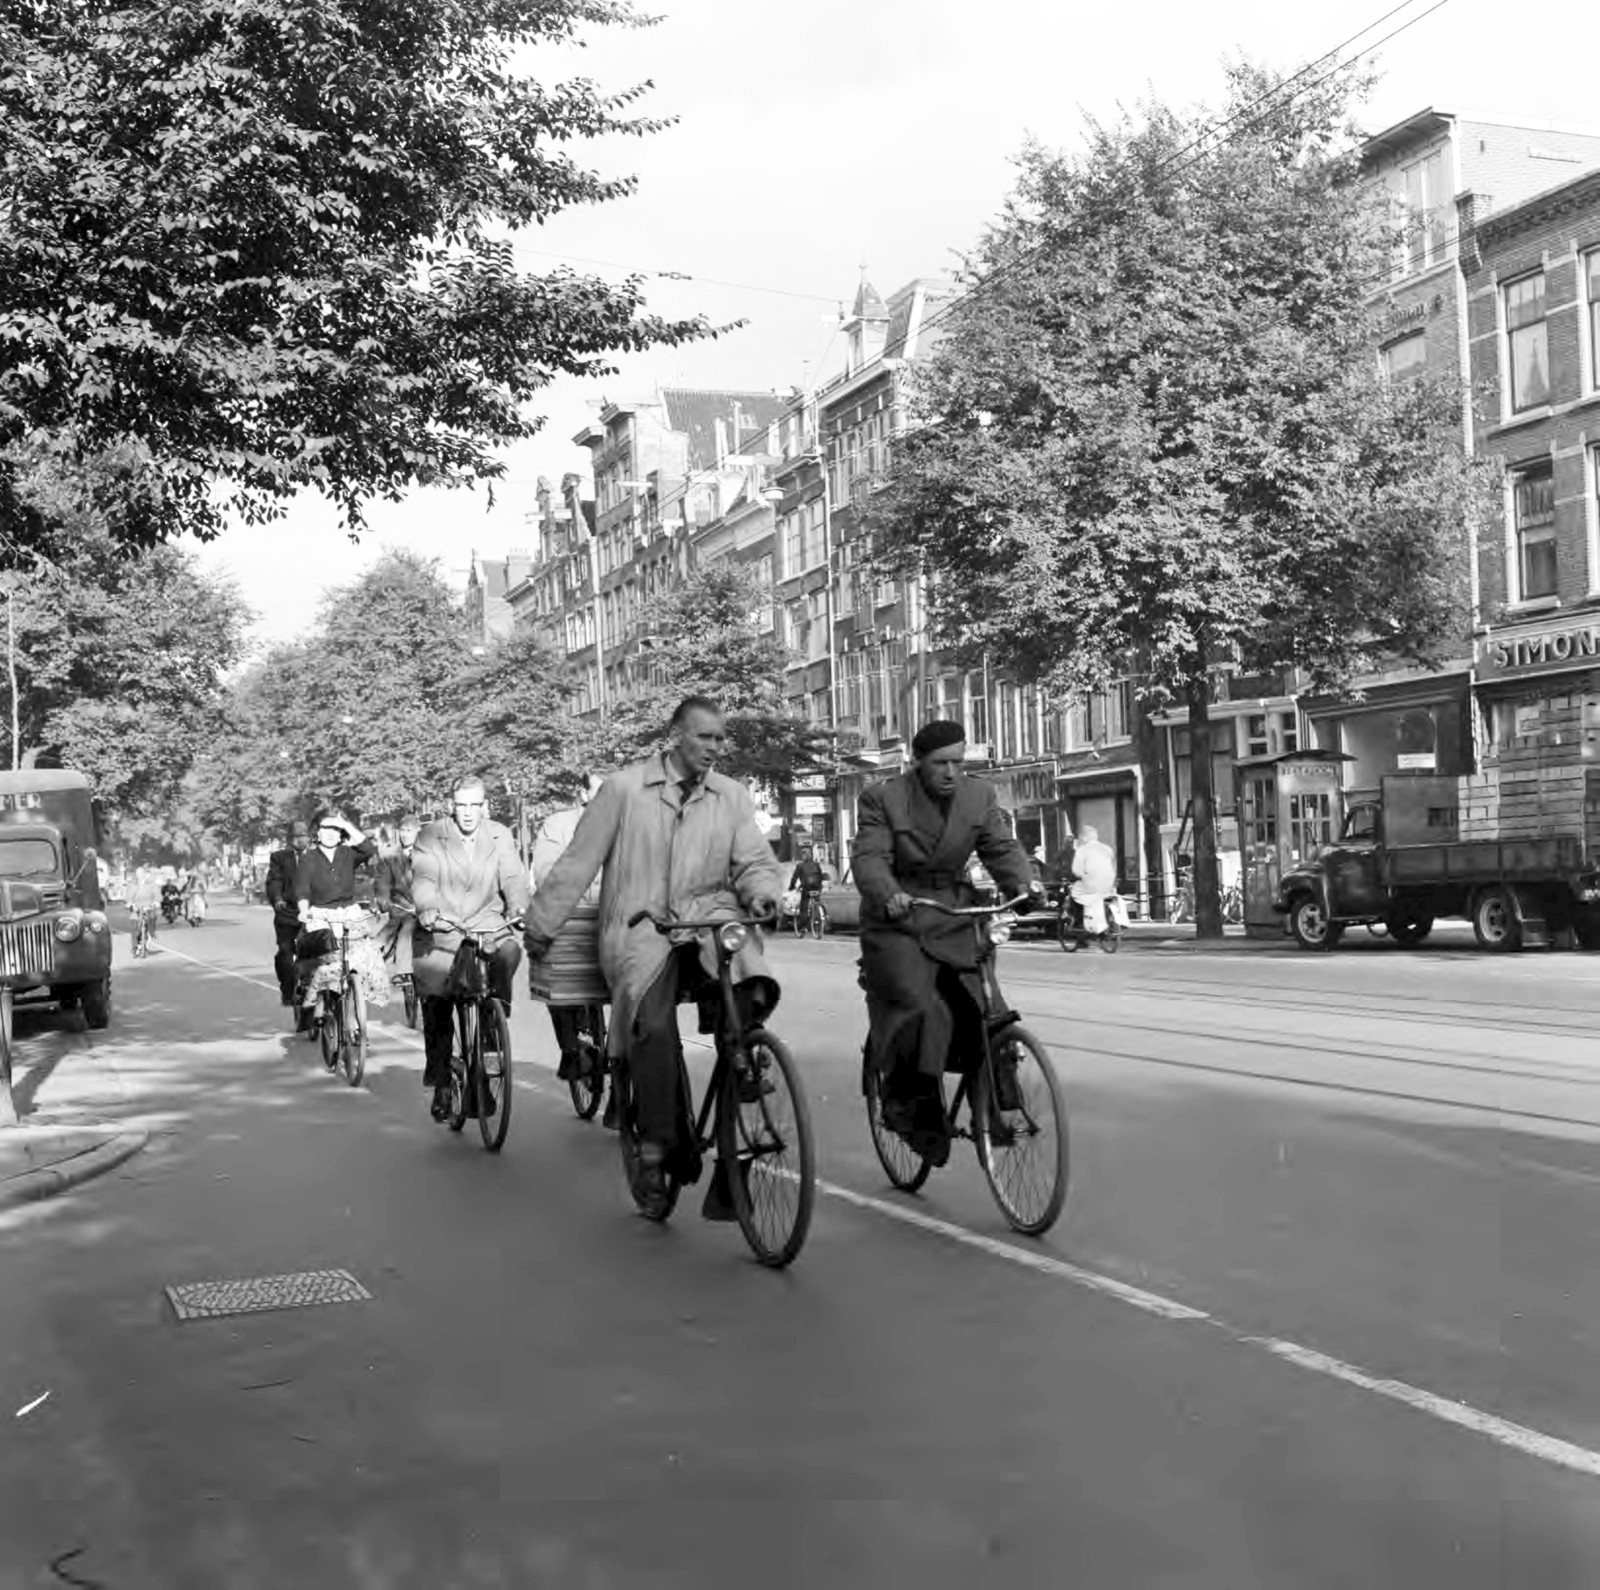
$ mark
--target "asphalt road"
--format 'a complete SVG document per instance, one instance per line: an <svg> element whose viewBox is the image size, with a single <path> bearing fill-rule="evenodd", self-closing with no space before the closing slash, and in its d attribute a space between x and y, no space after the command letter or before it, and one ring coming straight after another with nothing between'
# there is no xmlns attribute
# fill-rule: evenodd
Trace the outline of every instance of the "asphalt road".
<svg viewBox="0 0 1600 1590"><path fill-rule="evenodd" d="M70 1197L0 1219L0 1586L920 1586L1017 1582L1094 1587L1591 1587L1600 1583L1600 1067L1593 1036L1600 958L1358 946L1332 957L1127 950L1116 958L1016 945L1002 961L1007 992L1055 1053L1073 1111L1073 1192L1061 1225L1039 1243L1009 1235L968 1151L909 1200L886 1189L863 1125L857 1082L862 1017L851 940L777 946L783 1030L806 1068L826 1186L808 1247L792 1272L759 1270L734 1228L701 1222L696 1191L664 1230L631 1214L612 1136L572 1118L541 1009L520 1001L513 1028L522 1072L510 1142L498 1160L428 1121L417 1043L393 1009L378 1022L367 1087L347 1090L288 1029L271 984L267 913L224 903L203 929L168 929L147 963L118 952L116 1022L60 1063L114 1062L122 1112L155 1131L150 1151ZM343 1305L180 1323L161 1289L173 1283L347 1268L372 1295Z"/></svg>

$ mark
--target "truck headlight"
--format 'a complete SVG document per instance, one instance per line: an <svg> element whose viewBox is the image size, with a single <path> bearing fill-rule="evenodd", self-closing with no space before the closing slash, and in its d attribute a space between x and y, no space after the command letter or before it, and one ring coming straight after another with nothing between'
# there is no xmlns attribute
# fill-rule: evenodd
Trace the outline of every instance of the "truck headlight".
<svg viewBox="0 0 1600 1590"><path fill-rule="evenodd" d="M748 930L742 923L731 922L722 926L717 932L723 951L730 955L736 954L743 949L748 940Z"/></svg>
<svg viewBox="0 0 1600 1590"><path fill-rule="evenodd" d="M73 942L81 936L83 929L82 919L72 915L64 915L57 918L54 925L54 932L56 939L62 942Z"/></svg>

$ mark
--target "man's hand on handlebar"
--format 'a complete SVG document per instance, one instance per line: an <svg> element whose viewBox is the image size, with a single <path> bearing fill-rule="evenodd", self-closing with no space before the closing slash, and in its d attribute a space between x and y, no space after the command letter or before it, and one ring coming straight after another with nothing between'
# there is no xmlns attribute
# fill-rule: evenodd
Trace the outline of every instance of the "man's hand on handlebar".
<svg viewBox="0 0 1600 1590"><path fill-rule="evenodd" d="M884 914L889 921L898 921L904 919L912 910L913 898L902 890L889 896L884 905Z"/></svg>
<svg viewBox="0 0 1600 1590"><path fill-rule="evenodd" d="M780 903L777 899L766 895L756 895L750 902L749 909L751 917L762 923L773 923L779 915Z"/></svg>

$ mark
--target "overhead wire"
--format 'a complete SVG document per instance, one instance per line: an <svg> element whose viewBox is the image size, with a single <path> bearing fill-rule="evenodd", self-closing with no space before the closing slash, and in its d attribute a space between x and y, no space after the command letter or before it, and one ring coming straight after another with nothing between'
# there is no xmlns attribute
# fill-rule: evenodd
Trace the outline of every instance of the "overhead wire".
<svg viewBox="0 0 1600 1590"><path fill-rule="evenodd" d="M1451 0L1437 0L1346 60L1336 60L1348 46L1417 2L1402 0L1336 46L1315 57L1290 76L1212 125L1156 166L1157 172L1171 177L1201 164L1210 151L1206 150L1185 163L1182 158L1208 144L1248 117L1251 125L1303 96L1443 8ZM937 306L919 325L919 336L954 313L962 306L999 283L1049 246L1047 240L1032 245L1018 256L977 279L970 287ZM732 458L757 449L759 435L731 449L718 464L695 472L675 493L659 500L658 512L687 498L693 479L710 475ZM781 424L809 408L816 399L807 393L779 414L769 425ZM1336 64L1307 82L1299 81L1332 59ZM1256 116L1271 101L1280 102Z"/></svg>

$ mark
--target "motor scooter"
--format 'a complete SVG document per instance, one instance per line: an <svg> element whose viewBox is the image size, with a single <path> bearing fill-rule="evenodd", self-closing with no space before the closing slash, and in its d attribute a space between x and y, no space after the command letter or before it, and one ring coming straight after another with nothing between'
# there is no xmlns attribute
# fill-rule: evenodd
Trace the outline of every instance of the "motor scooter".
<svg viewBox="0 0 1600 1590"><path fill-rule="evenodd" d="M1057 937L1063 952L1074 953L1082 946L1096 943L1104 953L1116 953L1129 920L1125 904L1117 893L1077 900L1067 891L1062 894L1057 912Z"/></svg>
<svg viewBox="0 0 1600 1590"><path fill-rule="evenodd" d="M163 919L167 925L171 925L176 921L181 909L181 893L175 885L168 883L161 886L160 907Z"/></svg>

